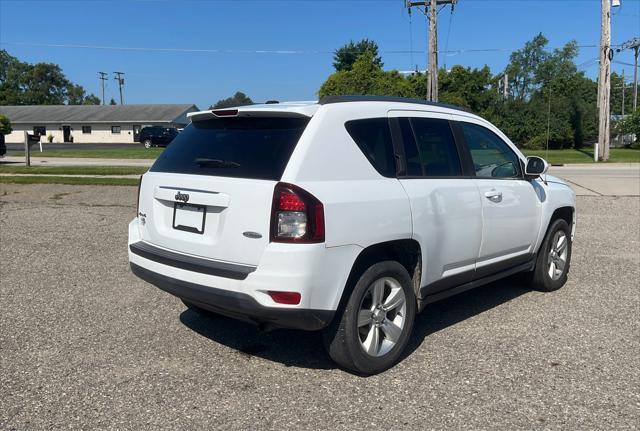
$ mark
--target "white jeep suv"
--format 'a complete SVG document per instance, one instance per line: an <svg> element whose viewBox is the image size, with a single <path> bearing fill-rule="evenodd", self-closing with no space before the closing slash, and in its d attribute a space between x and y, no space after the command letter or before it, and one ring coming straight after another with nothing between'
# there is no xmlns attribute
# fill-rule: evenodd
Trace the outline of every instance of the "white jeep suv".
<svg viewBox="0 0 640 431"><path fill-rule="evenodd" d="M361 374L373 374L389 368L398 360L410 336L415 315L429 303L519 272L526 273L533 288L545 291L558 290L567 280L575 222L575 194L565 182L545 174L548 164L538 157L525 158L503 133L484 119L452 106L391 97L347 96L323 98L320 102L269 104L191 113L191 122L141 178L136 218L129 225L129 258L132 270L139 277L176 296L193 310L214 312L253 322L265 328L283 327L323 331L328 353L339 365Z"/></svg>

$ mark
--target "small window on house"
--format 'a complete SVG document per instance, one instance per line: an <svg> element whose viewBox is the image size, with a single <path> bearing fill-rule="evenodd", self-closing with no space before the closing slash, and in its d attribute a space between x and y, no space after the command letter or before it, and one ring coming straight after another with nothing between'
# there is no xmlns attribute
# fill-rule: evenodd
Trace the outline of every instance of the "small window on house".
<svg viewBox="0 0 640 431"><path fill-rule="evenodd" d="M121 132L121 126L111 126L111 130L112 134L120 134Z"/></svg>
<svg viewBox="0 0 640 431"><path fill-rule="evenodd" d="M42 136L46 135L46 126L35 126L34 125L33 130L34 135L38 136Z"/></svg>
<svg viewBox="0 0 640 431"><path fill-rule="evenodd" d="M92 132L92 127L90 126L82 126L82 134L91 134Z"/></svg>

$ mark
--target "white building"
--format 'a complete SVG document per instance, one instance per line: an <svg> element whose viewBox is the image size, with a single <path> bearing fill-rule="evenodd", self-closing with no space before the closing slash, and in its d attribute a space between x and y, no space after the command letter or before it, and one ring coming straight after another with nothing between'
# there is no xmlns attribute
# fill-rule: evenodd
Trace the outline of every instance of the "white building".
<svg viewBox="0 0 640 431"><path fill-rule="evenodd" d="M199 111L194 104L156 104L154 105L49 105L27 106L0 106L0 115L8 116L14 131L5 137L7 143L24 143L24 131L33 134L40 134L42 142L61 143L65 142L82 143L137 143L140 131L144 126L157 126L183 128L188 124L187 113Z"/></svg>

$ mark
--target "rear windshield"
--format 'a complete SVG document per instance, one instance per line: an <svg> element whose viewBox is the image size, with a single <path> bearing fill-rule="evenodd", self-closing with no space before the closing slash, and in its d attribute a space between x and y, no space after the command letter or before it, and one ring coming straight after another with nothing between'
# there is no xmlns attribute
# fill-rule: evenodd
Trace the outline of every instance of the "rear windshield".
<svg viewBox="0 0 640 431"><path fill-rule="evenodd" d="M151 172L162 172L273 180L279 180L298 141L310 118L278 118L234 117L193 122L176 137L151 167Z"/></svg>

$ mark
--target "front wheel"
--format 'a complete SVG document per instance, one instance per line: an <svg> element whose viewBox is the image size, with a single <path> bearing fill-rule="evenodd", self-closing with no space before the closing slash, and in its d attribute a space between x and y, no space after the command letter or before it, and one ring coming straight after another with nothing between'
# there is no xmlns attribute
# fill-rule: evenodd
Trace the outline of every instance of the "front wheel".
<svg viewBox="0 0 640 431"><path fill-rule="evenodd" d="M566 283L570 266L572 247L570 227L565 220L559 219L552 223L539 250L534 271L529 274L529 285L535 290L548 292L556 290L560 288Z"/></svg>
<svg viewBox="0 0 640 431"><path fill-rule="evenodd" d="M148 139L143 142L144 146L144 147L148 149L152 147L152 143L150 139L149 141Z"/></svg>
<svg viewBox="0 0 640 431"><path fill-rule="evenodd" d="M416 302L411 279L406 269L396 261L386 261L375 264L365 271L356 284L350 296L340 319L324 332L325 343L329 354L338 365L364 375L376 374L390 368L400 357L407 344L411 333L416 312Z"/></svg>

